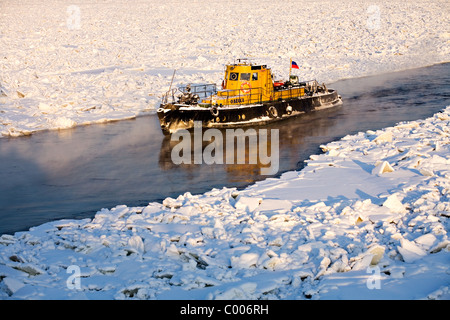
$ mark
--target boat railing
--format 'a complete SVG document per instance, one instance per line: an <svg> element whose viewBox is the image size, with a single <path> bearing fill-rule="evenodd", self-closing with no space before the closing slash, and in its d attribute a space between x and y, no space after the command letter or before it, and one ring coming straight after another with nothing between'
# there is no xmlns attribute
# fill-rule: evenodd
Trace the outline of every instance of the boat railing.
<svg viewBox="0 0 450 320"><path fill-rule="evenodd" d="M319 88L319 83L314 79L315 80L311 80L305 81L303 82L305 87L306 87L308 91L313 92L317 92L318 86Z"/></svg>
<svg viewBox="0 0 450 320"><path fill-rule="evenodd" d="M291 99L301 96L304 92L304 87L296 86L292 86L294 87L288 87L277 91L279 95L275 95L275 96L278 100Z"/></svg>
<svg viewBox="0 0 450 320"><path fill-rule="evenodd" d="M261 87L255 87L243 89L228 89L219 91L217 96L211 100L211 104L215 104L224 106L240 104L258 104L275 99L280 100L297 98L304 95L305 91L312 92L316 92L319 85L316 80L310 80L306 81L300 82L298 84L285 86L278 90L276 95L267 95L265 89Z"/></svg>
<svg viewBox="0 0 450 320"><path fill-rule="evenodd" d="M217 93L217 88L216 84L207 84L191 85L187 84L189 85L179 87L178 89L181 93L185 94L190 93L198 96L200 99L205 98Z"/></svg>
<svg viewBox="0 0 450 320"><path fill-rule="evenodd" d="M176 101L175 100L175 93L179 90L176 88L175 88L168 90L162 97L162 104L167 104L169 101L169 97L172 97L172 102Z"/></svg>
<svg viewBox="0 0 450 320"><path fill-rule="evenodd" d="M262 103L265 97L263 87L250 87L246 89L231 89L221 90L218 96L216 102L212 101L213 104L222 104L223 106L250 103L255 104Z"/></svg>
<svg viewBox="0 0 450 320"><path fill-rule="evenodd" d="M269 101L275 97L273 96L267 95L265 89L261 87L252 87L237 89L228 89L217 91L217 87L216 84L203 84L199 85L187 85L172 89L166 92L163 96L162 102L165 104L169 102L169 98L172 98L172 103L180 102L180 97L184 97L192 103L201 103L204 98L210 101L209 103L215 105L215 104L224 106L244 104L260 104L265 101ZM316 93L321 86L319 84L316 80L308 80L291 85L285 86L274 92L279 92L275 96L277 100L292 99L304 95L306 91L310 93ZM181 93L176 97L177 91ZM192 96L194 100L189 100Z"/></svg>
<svg viewBox="0 0 450 320"><path fill-rule="evenodd" d="M322 87L316 80L309 80L307 81L302 81L295 84L286 86L279 90L280 95L279 99L290 99L298 97L308 93L309 94L313 94L318 92L321 90L328 91L323 83Z"/></svg>
<svg viewBox="0 0 450 320"><path fill-rule="evenodd" d="M172 103L176 103L180 96L187 95L191 96L195 96L199 99L203 99L208 97L217 93L217 88L216 84L209 84L191 85L190 84L171 89L165 93L162 97L162 103L164 104L168 103L170 98ZM176 92L181 92L177 97Z"/></svg>

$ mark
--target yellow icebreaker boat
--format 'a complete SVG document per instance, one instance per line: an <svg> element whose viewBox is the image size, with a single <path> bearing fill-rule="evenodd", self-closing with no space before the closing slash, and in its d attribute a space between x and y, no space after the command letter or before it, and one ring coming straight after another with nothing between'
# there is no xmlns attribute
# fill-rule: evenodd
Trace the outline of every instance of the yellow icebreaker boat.
<svg viewBox="0 0 450 320"><path fill-rule="evenodd" d="M194 127L194 121L201 121L203 127L218 127L237 126L275 121L316 110L335 106L342 103L342 99L335 90L327 88L324 84L320 85L316 80L300 82L297 76L289 74L289 81L274 81L271 69L264 65L256 65L249 63L244 59L238 59L238 63L231 64L226 66L224 78L222 82L222 90L217 90L216 84L198 85L190 85L170 90L163 96L163 100L157 111L163 133L171 133L181 128L188 129Z"/></svg>

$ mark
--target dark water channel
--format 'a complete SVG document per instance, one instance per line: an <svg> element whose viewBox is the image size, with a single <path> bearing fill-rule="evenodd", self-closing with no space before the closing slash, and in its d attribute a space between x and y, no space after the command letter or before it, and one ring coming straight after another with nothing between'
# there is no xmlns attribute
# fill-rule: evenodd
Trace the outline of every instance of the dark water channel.
<svg viewBox="0 0 450 320"><path fill-rule="evenodd" d="M141 206L153 201L160 201L169 196L174 197L189 191L194 194L225 186L242 188L255 181L268 178L260 175L259 164L225 164L221 165L191 164L174 165L170 153L177 143L161 133L156 115L149 115L130 120L100 125L82 126L66 130L40 132L28 137L0 139L0 234L21 231L52 220L91 217L102 208L109 208L121 204L132 206ZM320 145L360 131L375 130L394 125L399 122L426 118L450 104L450 63L370 77L338 81L327 86L337 89L343 98L344 104L333 109L324 110L253 129L257 131L262 128L279 130L279 171L275 176L289 170L301 169L309 155L320 153Z"/></svg>

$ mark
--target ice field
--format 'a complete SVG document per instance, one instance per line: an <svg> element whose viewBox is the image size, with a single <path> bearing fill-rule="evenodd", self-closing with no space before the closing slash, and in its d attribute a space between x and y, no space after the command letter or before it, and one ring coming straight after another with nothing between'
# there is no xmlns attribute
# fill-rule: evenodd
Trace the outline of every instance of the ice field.
<svg viewBox="0 0 450 320"><path fill-rule="evenodd" d="M0 299L442 299L450 299L450 243L448 238L450 205L450 106L442 106L442 111L427 119L400 123L382 130L361 132L322 146L323 154L311 156L304 170L284 173L280 178L270 178L238 191L234 188L215 189L200 195L185 194L143 207L131 207L120 204L113 208L100 208L93 219L53 221L13 235L0 235ZM298 63L300 78L329 83L337 80L448 62L450 55L448 20L449 6L446 1L397 1L375 5L369 1L310 1L306 4L295 1L261 1L256 5L242 1L167 1L113 2L71 1L19 2L6 0L0 3L0 133L5 138L31 134L38 131L131 118L154 111L176 68L175 85L191 82L221 82L224 65L244 56L271 67L279 78L287 77L290 57Z"/></svg>

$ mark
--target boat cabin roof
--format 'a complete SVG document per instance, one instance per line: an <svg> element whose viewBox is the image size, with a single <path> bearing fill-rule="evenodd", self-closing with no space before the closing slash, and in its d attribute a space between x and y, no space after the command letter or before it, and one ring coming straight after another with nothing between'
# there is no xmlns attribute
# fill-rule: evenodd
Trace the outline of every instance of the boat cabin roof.
<svg viewBox="0 0 450 320"><path fill-rule="evenodd" d="M238 62L240 63L229 64L227 65L227 69L232 69L232 70L236 68L243 69L258 70L267 69L267 65L255 65L251 63L243 62Z"/></svg>

